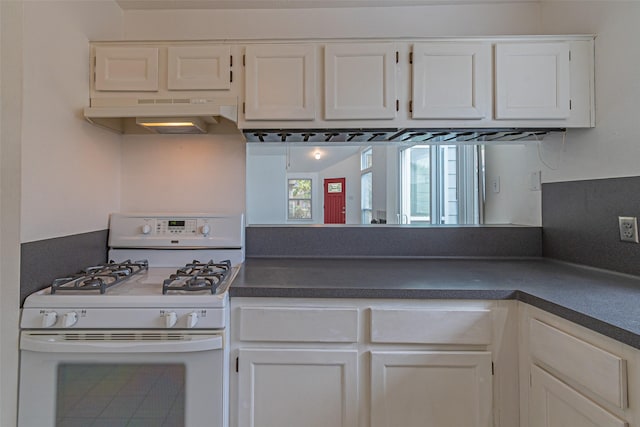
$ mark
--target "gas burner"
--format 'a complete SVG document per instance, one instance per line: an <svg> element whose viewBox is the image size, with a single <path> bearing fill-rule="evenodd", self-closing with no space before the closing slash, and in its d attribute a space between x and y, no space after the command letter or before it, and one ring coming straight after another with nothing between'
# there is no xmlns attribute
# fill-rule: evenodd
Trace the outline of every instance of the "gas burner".
<svg viewBox="0 0 640 427"><path fill-rule="evenodd" d="M55 279L51 286L51 294L55 294L58 291L94 291L99 290L100 294L104 294L106 289L119 283L132 276L148 269L148 260L134 261L128 260L120 263L115 263L111 261L108 263L90 267L72 276Z"/></svg>
<svg viewBox="0 0 640 427"><path fill-rule="evenodd" d="M231 270L231 263L229 259L218 263L211 261L204 263L194 260L194 261L179 269L167 279L163 283L163 294L167 294L170 291L208 291L212 294L215 294L219 284L223 282Z"/></svg>

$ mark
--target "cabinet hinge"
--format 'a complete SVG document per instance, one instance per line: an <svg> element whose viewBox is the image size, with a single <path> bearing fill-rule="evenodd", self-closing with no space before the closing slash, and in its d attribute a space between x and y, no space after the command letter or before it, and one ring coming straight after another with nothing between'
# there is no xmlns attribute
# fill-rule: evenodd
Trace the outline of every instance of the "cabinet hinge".
<svg viewBox="0 0 640 427"><path fill-rule="evenodd" d="M491 371L492 375L495 375L495 369L494 362L492 362L491 365Z"/></svg>
<svg viewBox="0 0 640 427"><path fill-rule="evenodd" d="M397 51L395 52L396 56L396 64L399 63L399 51Z"/></svg>
<svg viewBox="0 0 640 427"><path fill-rule="evenodd" d="M244 115L246 111L246 104L244 101L243 104L242 109Z"/></svg>
<svg viewBox="0 0 640 427"><path fill-rule="evenodd" d="M569 61L571 61L571 51L569 51Z"/></svg>
<svg viewBox="0 0 640 427"><path fill-rule="evenodd" d="M230 70L230 83L234 82L233 81L233 72L234 71Z"/></svg>
<svg viewBox="0 0 640 427"><path fill-rule="evenodd" d="M529 376L530 380L530 389L532 386L532 376L531 371Z"/></svg>
<svg viewBox="0 0 640 427"><path fill-rule="evenodd" d="M235 364L235 372L239 372L239 357L236 357Z"/></svg>
<svg viewBox="0 0 640 427"><path fill-rule="evenodd" d="M246 55L243 54L243 66L246 66Z"/></svg>
<svg viewBox="0 0 640 427"><path fill-rule="evenodd" d="M569 108L571 111L572 107L572 101L570 98L569 103Z"/></svg>
<svg viewBox="0 0 640 427"><path fill-rule="evenodd" d="M412 100L410 100L409 103L409 112L412 113Z"/></svg>
<svg viewBox="0 0 640 427"><path fill-rule="evenodd" d="M410 52L409 55L409 64L412 64L413 62L413 52Z"/></svg>
<svg viewBox="0 0 640 427"><path fill-rule="evenodd" d="M230 67L234 66L233 65L233 57L234 56L230 55Z"/></svg>
<svg viewBox="0 0 640 427"><path fill-rule="evenodd" d="M399 100L396 100L396 111L399 111Z"/></svg>

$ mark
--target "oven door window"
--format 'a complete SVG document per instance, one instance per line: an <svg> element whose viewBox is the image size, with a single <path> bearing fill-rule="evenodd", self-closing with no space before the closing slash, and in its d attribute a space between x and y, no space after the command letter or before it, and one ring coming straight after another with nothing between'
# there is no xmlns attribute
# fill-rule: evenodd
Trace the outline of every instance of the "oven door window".
<svg viewBox="0 0 640 427"><path fill-rule="evenodd" d="M185 386L186 370L184 364L147 364L63 363L58 365L57 378L56 427L89 426L183 426L185 422Z"/></svg>

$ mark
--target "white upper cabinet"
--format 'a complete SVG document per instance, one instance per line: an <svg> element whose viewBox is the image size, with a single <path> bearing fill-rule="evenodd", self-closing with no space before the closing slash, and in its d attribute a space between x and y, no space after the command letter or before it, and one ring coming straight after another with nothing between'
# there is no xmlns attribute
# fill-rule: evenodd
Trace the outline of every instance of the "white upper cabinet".
<svg viewBox="0 0 640 427"><path fill-rule="evenodd" d="M293 44L291 45L255 45L247 46L245 52L245 110L244 115L246 120L311 120L315 119L316 64L315 45Z"/></svg>
<svg viewBox="0 0 640 427"><path fill-rule="evenodd" d="M568 119L570 115L570 44L566 42L505 42L496 44L496 96L495 107L496 119Z"/></svg>
<svg viewBox="0 0 640 427"><path fill-rule="evenodd" d="M228 90L231 86L231 76L230 61L231 55L230 46L222 45L218 46L213 45L209 46L174 46L168 48L168 69L167 84L169 90Z"/></svg>
<svg viewBox="0 0 640 427"><path fill-rule="evenodd" d="M325 49L325 120L370 119L393 119L396 115L396 50L393 43L342 43L338 44L326 44Z"/></svg>
<svg viewBox="0 0 640 427"><path fill-rule="evenodd" d="M413 45L412 90L412 108L411 117L415 119L483 119L491 116L491 57L492 51L490 43L432 42L434 43L417 43Z"/></svg>
<svg viewBox="0 0 640 427"><path fill-rule="evenodd" d="M155 47L138 47L123 46L119 47L97 47L95 53L95 90L100 91L158 91L158 80L158 55L159 49Z"/></svg>

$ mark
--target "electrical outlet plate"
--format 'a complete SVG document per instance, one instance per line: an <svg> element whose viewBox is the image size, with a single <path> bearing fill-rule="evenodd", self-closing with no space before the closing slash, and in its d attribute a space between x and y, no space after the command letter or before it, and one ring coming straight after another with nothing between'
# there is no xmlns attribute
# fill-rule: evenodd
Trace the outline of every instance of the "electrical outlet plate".
<svg viewBox="0 0 640 427"><path fill-rule="evenodd" d="M627 242L639 243L638 233L637 218L635 217L623 217L618 217L619 222L619 226L620 240Z"/></svg>

